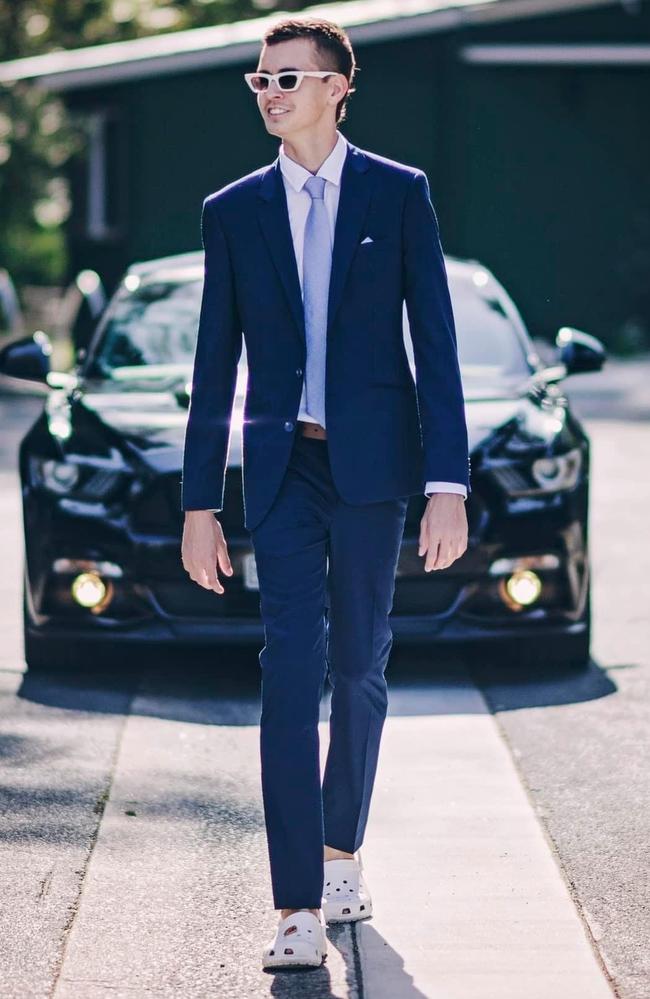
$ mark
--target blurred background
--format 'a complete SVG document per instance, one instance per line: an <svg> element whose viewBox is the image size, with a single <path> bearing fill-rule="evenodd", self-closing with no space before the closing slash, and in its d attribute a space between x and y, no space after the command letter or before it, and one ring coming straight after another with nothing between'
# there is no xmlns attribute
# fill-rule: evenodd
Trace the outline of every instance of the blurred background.
<svg viewBox="0 0 650 999"><path fill-rule="evenodd" d="M561 323L591 331L615 354L629 356L650 349L650 133L646 125L650 97L650 1L621 0L357 0L317 6L292 0L1 0L0 21L0 339L41 328L54 338L58 367L71 365L70 331L82 341L128 265L136 261L200 248L200 206L207 193L276 157L278 141L267 135L242 74L256 66L262 30L282 12L319 11L347 28L360 68L342 131L358 145L424 169L428 174L446 253L482 261L511 290L534 337L550 343Z"/></svg>

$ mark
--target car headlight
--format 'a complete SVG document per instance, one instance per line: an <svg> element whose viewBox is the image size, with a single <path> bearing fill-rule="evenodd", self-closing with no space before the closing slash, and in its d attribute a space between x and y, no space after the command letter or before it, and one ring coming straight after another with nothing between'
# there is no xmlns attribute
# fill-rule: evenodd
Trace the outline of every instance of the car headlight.
<svg viewBox="0 0 650 999"><path fill-rule="evenodd" d="M532 465L532 473L535 480L544 490L550 492L574 488L578 480L582 465L582 452L580 448L576 448L562 454L536 459Z"/></svg>
<svg viewBox="0 0 650 999"><path fill-rule="evenodd" d="M76 498L88 501L100 501L106 499L124 479L124 473L109 469L36 456L31 456L30 461L30 476L33 484L59 496L69 496L74 494Z"/></svg>
<svg viewBox="0 0 650 999"><path fill-rule="evenodd" d="M58 461L54 459L32 458L30 461L32 482L43 487L49 491L59 495L66 495L73 491L80 478L80 471L78 466L64 461Z"/></svg>

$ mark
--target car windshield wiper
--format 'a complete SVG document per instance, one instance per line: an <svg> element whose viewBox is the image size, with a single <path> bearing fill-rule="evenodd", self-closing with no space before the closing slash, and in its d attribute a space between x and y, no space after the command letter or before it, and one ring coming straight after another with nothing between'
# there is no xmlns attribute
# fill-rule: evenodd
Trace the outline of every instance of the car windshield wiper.
<svg viewBox="0 0 650 999"><path fill-rule="evenodd" d="M561 363L556 365L545 366L536 370L520 384L519 390L522 394L542 388L561 381L567 376L567 370L565 365Z"/></svg>
<svg viewBox="0 0 650 999"><path fill-rule="evenodd" d="M120 382L149 381L172 379L176 380L180 378L187 379L192 374L192 365L185 363L168 363L166 364L158 364L122 366L111 369L107 376L111 380Z"/></svg>

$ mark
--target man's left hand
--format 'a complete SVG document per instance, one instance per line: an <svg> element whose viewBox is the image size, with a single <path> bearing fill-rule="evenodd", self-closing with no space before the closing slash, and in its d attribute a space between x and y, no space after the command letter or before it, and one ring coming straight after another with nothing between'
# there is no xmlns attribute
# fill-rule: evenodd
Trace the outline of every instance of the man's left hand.
<svg viewBox="0 0 650 999"><path fill-rule="evenodd" d="M465 501L463 495L452 493L433 493L429 498L421 522L418 555L426 555L424 571L447 568L466 551L468 540L468 527L465 509Z"/></svg>

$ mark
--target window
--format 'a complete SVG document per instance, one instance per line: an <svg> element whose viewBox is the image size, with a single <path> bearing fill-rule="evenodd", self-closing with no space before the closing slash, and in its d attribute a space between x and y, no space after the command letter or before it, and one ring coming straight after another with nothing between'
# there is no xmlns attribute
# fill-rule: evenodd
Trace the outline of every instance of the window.
<svg viewBox="0 0 650 999"><path fill-rule="evenodd" d="M125 134L124 121L118 108L106 107L82 113L83 128L86 139L86 146L83 156L84 166L81 181L83 187L81 228L86 237L97 242L109 241L123 236L126 228L126 185Z"/></svg>

